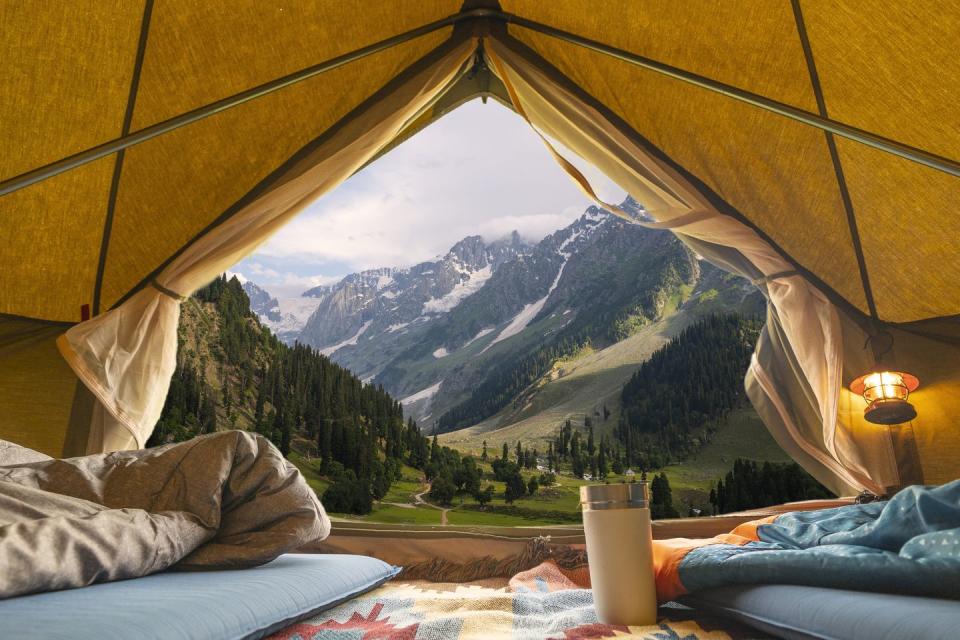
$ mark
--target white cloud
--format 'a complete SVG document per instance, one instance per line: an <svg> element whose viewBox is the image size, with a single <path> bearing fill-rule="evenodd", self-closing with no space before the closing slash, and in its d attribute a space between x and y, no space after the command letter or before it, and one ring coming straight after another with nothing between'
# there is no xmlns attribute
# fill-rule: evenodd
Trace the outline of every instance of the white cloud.
<svg viewBox="0 0 960 640"><path fill-rule="evenodd" d="M458 240L467 235L479 234L491 241L515 230L534 241L576 219L590 203L550 156L540 140L524 121L492 100L485 105L476 100L461 107L360 172L336 190L312 204L257 252L234 269L279 295L279 288L290 290L319 278L326 281L368 267L411 265L444 253ZM602 197L619 202L624 192L594 170L580 165Z"/></svg>
<svg viewBox="0 0 960 640"><path fill-rule="evenodd" d="M328 275L303 275L292 272L281 272L264 266L257 262L259 256L255 254L234 267L228 274L235 275L243 282L250 279L268 291L272 296L280 298L290 298L300 296L303 292L316 286L336 283L346 274Z"/></svg>

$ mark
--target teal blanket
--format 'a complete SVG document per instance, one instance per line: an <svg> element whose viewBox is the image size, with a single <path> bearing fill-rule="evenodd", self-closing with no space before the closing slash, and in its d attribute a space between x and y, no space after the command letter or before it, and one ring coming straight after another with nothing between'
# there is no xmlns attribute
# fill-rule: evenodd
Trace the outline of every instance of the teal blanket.
<svg viewBox="0 0 960 640"><path fill-rule="evenodd" d="M731 584L780 583L960 599L960 479L941 486L913 486L904 489L887 501L815 511L786 514L756 528L758 539L741 544L708 544L689 550L679 564L679 579L688 593Z"/></svg>

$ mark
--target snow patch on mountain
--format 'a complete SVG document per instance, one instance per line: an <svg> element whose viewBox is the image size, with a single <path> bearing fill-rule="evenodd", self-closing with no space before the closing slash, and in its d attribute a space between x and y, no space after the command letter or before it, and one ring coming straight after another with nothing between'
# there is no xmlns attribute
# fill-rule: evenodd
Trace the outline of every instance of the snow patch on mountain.
<svg viewBox="0 0 960 640"><path fill-rule="evenodd" d="M443 382L443 379L435 384L404 398L400 401L402 405L409 405L419 401L429 399L437 394Z"/></svg>
<svg viewBox="0 0 960 640"><path fill-rule="evenodd" d="M493 327L490 327L481 330L471 339L461 347L461 349L467 347L478 340L491 333L497 328Z"/></svg>
<svg viewBox="0 0 960 640"><path fill-rule="evenodd" d="M479 290L493 274L493 268L489 264L483 268L472 272L457 265L460 273L469 273L469 278L455 285L452 290L440 298L431 298L424 303L421 314L435 314L448 312L454 308L465 298Z"/></svg>
<svg viewBox="0 0 960 640"><path fill-rule="evenodd" d="M498 343L522 332L542 310L559 283L569 259L577 249L575 243L582 237L590 237L595 233L596 229L606 224L614 218L598 208L591 207L578 222L587 223L572 232L570 236L561 242L557 248L557 252L563 260L554 279L545 296L525 306L498 335L494 340L489 343L481 353ZM573 244L570 251L564 251Z"/></svg>
<svg viewBox="0 0 960 640"><path fill-rule="evenodd" d="M432 352L433 358L439 359L447 356L449 353L447 349L443 347L441 347Z"/></svg>
<svg viewBox="0 0 960 640"><path fill-rule="evenodd" d="M374 321L370 320L363 324L356 334L345 340L337 344L321 349L320 350L320 354L327 356L331 355L343 347L356 345L359 339L366 331Z"/></svg>
<svg viewBox="0 0 960 640"><path fill-rule="evenodd" d="M557 274L555 278L544 297L532 303L525 305L522 309L500 333L481 353L483 353L497 343L516 335L523 331L536 316L540 313L550 296L556 288L561 278L569 258L571 254L561 253L564 260L561 264Z"/></svg>

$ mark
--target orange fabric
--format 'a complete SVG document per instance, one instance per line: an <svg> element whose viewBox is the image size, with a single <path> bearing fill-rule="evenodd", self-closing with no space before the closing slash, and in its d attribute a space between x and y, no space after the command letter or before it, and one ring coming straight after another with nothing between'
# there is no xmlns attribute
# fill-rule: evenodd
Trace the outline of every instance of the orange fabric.
<svg viewBox="0 0 960 640"><path fill-rule="evenodd" d="M655 582L658 602L667 602L688 592L680 580L679 573L680 565L687 554L694 549L713 544L723 544L744 545L755 540L748 537L734 533L720 535L706 539L698 539L678 538L653 541ZM743 527L752 523L745 523L733 531L737 532ZM756 521L758 525L762 521Z"/></svg>
<svg viewBox="0 0 960 640"><path fill-rule="evenodd" d="M694 549L713 544L729 544L742 546L759 540L758 529L760 525L773 523L781 514L777 514L740 524L732 532L718 535L711 538L677 538L653 540L655 584L658 602L668 602L688 592L679 577L680 566L686 555ZM509 588L513 591L528 590L538 592L591 587L591 582L587 566L570 569L559 568L553 561L546 561L534 568L518 573L509 579Z"/></svg>
<svg viewBox="0 0 960 640"><path fill-rule="evenodd" d="M772 524L780 515L772 515L764 518L743 523L734 529L731 534L747 538L752 541L759 541L758 530L758 526L765 524Z"/></svg>

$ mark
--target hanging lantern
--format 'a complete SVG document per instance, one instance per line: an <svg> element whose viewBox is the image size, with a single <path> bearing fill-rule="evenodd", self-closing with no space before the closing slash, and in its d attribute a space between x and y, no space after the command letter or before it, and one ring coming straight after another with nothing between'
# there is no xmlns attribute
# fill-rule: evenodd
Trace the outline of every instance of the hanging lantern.
<svg viewBox="0 0 960 640"><path fill-rule="evenodd" d="M904 423L914 419L917 414L913 405L908 402L909 394L919 387L919 379L908 373L884 370L871 372L856 379L850 384L850 390L857 395L861 395L868 404L863 415L867 421L875 424L892 425Z"/></svg>

